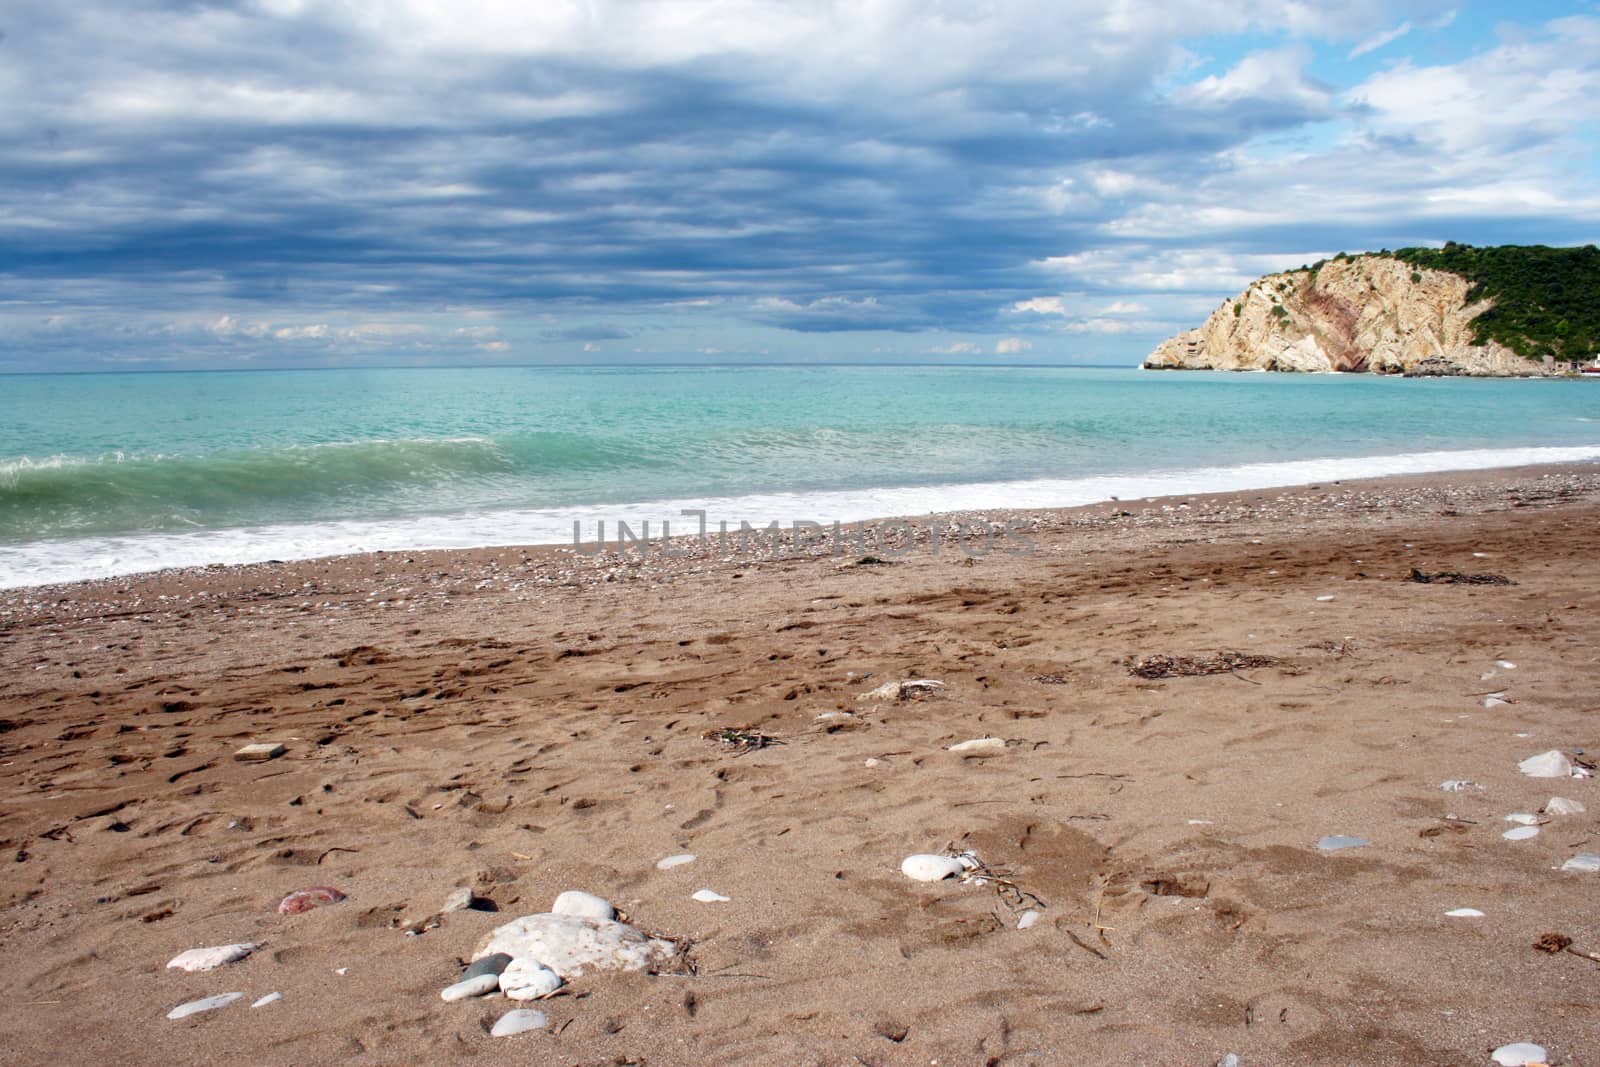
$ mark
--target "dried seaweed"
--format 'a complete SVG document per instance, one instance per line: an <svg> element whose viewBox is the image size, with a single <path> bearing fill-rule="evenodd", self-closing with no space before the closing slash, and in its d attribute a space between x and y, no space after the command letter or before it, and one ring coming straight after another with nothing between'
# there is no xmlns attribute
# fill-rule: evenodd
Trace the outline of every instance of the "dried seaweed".
<svg viewBox="0 0 1600 1067"><path fill-rule="evenodd" d="M1431 584L1513 586L1518 583L1506 576L1490 574L1467 574L1445 571L1429 575L1413 567L1409 581L1421 584Z"/></svg>
<svg viewBox="0 0 1600 1067"><path fill-rule="evenodd" d="M717 742L736 750L741 754L787 743L782 739L764 733L750 726L719 727L707 731L702 735L705 739Z"/></svg>
<svg viewBox="0 0 1600 1067"><path fill-rule="evenodd" d="M1250 655L1235 651L1224 651L1210 657L1197 657L1158 655L1147 657L1129 668L1129 674L1148 679L1157 679L1200 676L1229 673L1242 669L1250 669L1273 666L1278 662L1271 656Z"/></svg>

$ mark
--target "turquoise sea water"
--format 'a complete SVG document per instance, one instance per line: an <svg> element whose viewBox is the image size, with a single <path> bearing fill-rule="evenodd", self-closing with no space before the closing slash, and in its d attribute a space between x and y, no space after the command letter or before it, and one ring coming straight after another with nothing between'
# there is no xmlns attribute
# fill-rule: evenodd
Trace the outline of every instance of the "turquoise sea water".
<svg viewBox="0 0 1600 1067"><path fill-rule="evenodd" d="M0 586L90 577L170 565L296 557L373 549L570 540L574 519L591 535L597 518L676 519L680 507L708 506L735 521L824 521L971 507L1070 505L1103 498L1278 484L1330 477L1600 457L1600 382L1434 380L1036 368L790 367L559 368L224 372L0 376Z"/></svg>

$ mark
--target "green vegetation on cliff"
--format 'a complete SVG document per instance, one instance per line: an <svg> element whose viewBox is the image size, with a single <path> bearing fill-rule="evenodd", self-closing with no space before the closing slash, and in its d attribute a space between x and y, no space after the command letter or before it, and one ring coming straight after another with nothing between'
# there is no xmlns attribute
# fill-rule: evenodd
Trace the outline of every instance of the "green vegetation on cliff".
<svg viewBox="0 0 1600 1067"><path fill-rule="evenodd" d="M1593 245L1575 248L1553 248L1541 245L1478 247L1448 242L1442 249L1406 248L1388 254L1418 268L1448 271L1472 282L1467 300L1493 299L1496 305L1473 321L1477 344L1495 340L1524 357L1535 358L1548 354L1562 360L1587 360L1600 352L1600 249Z"/></svg>

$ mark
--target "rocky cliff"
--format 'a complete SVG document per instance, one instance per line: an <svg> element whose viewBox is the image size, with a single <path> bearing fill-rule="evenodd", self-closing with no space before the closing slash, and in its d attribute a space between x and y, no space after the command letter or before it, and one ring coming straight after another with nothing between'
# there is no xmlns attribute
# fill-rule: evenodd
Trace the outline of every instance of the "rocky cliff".
<svg viewBox="0 0 1600 1067"><path fill-rule="evenodd" d="M1414 375L1524 376L1548 374L1554 369L1539 361L1525 358L1496 342L1476 343L1472 321L1494 304L1489 300L1468 302L1469 280L1445 271L1421 269L1388 256L1366 255L1327 261L1318 267L1265 276L1219 307L1201 327L1181 333L1158 346L1142 365L1148 369L1262 370L1316 372L1337 371Z"/></svg>

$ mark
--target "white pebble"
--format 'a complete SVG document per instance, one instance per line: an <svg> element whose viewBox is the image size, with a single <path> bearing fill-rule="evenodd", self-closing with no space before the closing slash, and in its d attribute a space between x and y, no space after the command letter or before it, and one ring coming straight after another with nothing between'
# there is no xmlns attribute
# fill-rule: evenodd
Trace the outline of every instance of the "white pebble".
<svg viewBox="0 0 1600 1067"><path fill-rule="evenodd" d="M1323 595L1316 598L1317 602L1330 602L1335 600L1335 596L1330 594L1331 595Z"/></svg>
<svg viewBox="0 0 1600 1067"><path fill-rule="evenodd" d="M864 766L868 768L874 768L880 765L881 761L878 758L870 757L864 761Z"/></svg>
<svg viewBox="0 0 1600 1067"><path fill-rule="evenodd" d="M694 862L697 857L693 854L677 854L663 858L656 863L656 868L663 871Z"/></svg>
<svg viewBox="0 0 1600 1067"><path fill-rule="evenodd" d="M613 920L616 914L615 909L610 902L596 895L581 891L569 890L559 894L551 908L551 913L577 916L605 921Z"/></svg>
<svg viewBox="0 0 1600 1067"><path fill-rule="evenodd" d="M166 966L190 972L202 972L243 959L251 954L257 947L253 942L193 949L181 953L170 961Z"/></svg>
<svg viewBox="0 0 1600 1067"><path fill-rule="evenodd" d="M1600 856L1589 853L1581 853L1566 861L1559 870L1566 872L1583 873L1591 873L1600 872Z"/></svg>
<svg viewBox="0 0 1600 1067"><path fill-rule="evenodd" d="M181 1019L191 1015L221 1008L229 1005L243 997L243 992L231 992L184 1003L173 1009L165 1016L170 1020Z"/></svg>
<svg viewBox="0 0 1600 1067"><path fill-rule="evenodd" d="M1522 826L1537 826L1539 823L1539 815L1528 813L1516 813L1504 816L1504 821L1515 823Z"/></svg>
<svg viewBox="0 0 1600 1067"><path fill-rule="evenodd" d="M1543 807L1543 812L1548 815L1555 816L1564 816L1582 814L1586 811L1585 805L1578 801L1561 797L1552 797Z"/></svg>
<svg viewBox="0 0 1600 1067"><path fill-rule="evenodd" d="M905 858L901 865L902 873L915 880L926 882L933 882L964 873L968 869L959 860L951 857L931 854L915 854Z"/></svg>
<svg viewBox="0 0 1600 1067"><path fill-rule="evenodd" d="M1573 767L1567 756L1559 750L1551 750L1521 761L1518 766L1521 773L1527 776L1539 778L1564 778L1572 776Z"/></svg>
<svg viewBox="0 0 1600 1067"><path fill-rule="evenodd" d="M1538 826L1520 826L1504 832L1501 836L1508 840L1517 841L1530 839L1537 836L1540 832Z"/></svg>
<svg viewBox="0 0 1600 1067"><path fill-rule="evenodd" d="M1506 698L1506 693L1502 691L1495 693L1489 694L1484 697L1483 704L1484 709L1500 706L1509 706L1512 702Z"/></svg>
<svg viewBox="0 0 1600 1067"><path fill-rule="evenodd" d="M692 899L702 903L729 902L731 898L720 894L708 888L702 888L692 894Z"/></svg>
<svg viewBox="0 0 1600 1067"><path fill-rule="evenodd" d="M1458 908L1444 913L1448 917L1471 918L1484 917L1484 913L1479 910L1471 908Z"/></svg>
<svg viewBox="0 0 1600 1067"><path fill-rule="evenodd" d="M491 1030L491 1036L498 1037L512 1036L531 1030L545 1029L548 1025L547 1015L535 1009L516 1009L505 1014L498 1019Z"/></svg>
<svg viewBox="0 0 1600 1067"><path fill-rule="evenodd" d="M456 982L442 990L440 994L442 1001L451 1002L484 995L494 991L500 987L500 978L496 975L479 975Z"/></svg>
<svg viewBox="0 0 1600 1067"><path fill-rule="evenodd" d="M1547 1062L1548 1053L1542 1046L1529 1042L1519 1042L1502 1046L1493 1051L1492 1060L1501 1067L1527 1067Z"/></svg>
<svg viewBox="0 0 1600 1067"><path fill-rule="evenodd" d="M259 1008L283 1000L285 996L280 992L272 992L260 998L251 1004L251 1008Z"/></svg>
<svg viewBox="0 0 1600 1067"><path fill-rule="evenodd" d="M1031 909L1022 913L1018 918L1017 927L1018 930L1025 930L1030 928L1037 923L1040 917L1040 913L1036 910Z"/></svg>
<svg viewBox="0 0 1600 1067"><path fill-rule="evenodd" d="M549 997L564 985L561 977L537 960L530 957L516 957L497 978L498 988L510 999L519 1001Z"/></svg>
<svg viewBox="0 0 1600 1067"><path fill-rule="evenodd" d="M970 756L980 756L1004 752L1007 746L1005 740L993 737L974 738L948 747L948 752Z"/></svg>
<svg viewBox="0 0 1600 1067"><path fill-rule="evenodd" d="M1320 839L1317 846L1319 850L1331 852L1345 849L1368 846L1370 842L1366 839L1358 837L1342 835L1327 835Z"/></svg>
<svg viewBox="0 0 1600 1067"><path fill-rule="evenodd" d="M1516 669L1517 665L1513 662L1505 660L1498 660L1495 665L1500 668L1506 670Z"/></svg>

